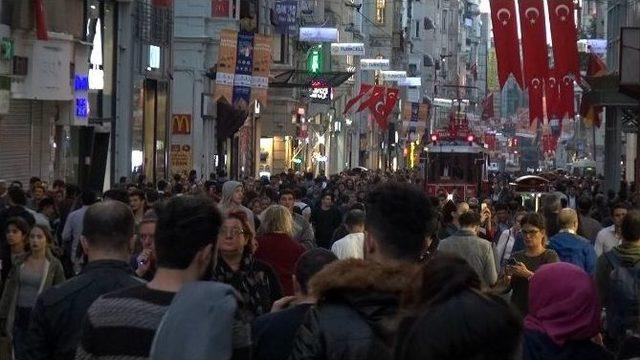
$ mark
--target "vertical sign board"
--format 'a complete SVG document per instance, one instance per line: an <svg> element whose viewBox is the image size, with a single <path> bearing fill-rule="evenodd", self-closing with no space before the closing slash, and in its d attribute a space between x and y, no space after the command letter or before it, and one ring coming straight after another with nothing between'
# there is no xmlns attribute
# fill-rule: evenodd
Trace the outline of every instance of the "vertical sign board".
<svg viewBox="0 0 640 360"><path fill-rule="evenodd" d="M296 34L297 30L296 25L298 20L297 17L297 0L283 0L281 1L276 1L274 6L275 12L275 23L276 29L279 34L286 34L292 36Z"/></svg>
<svg viewBox="0 0 640 360"><path fill-rule="evenodd" d="M192 118L191 114L173 114L171 124L172 143L170 151L171 172L174 174L181 173L188 173L192 168L192 154L190 145L186 144L190 142L190 135L192 131Z"/></svg>
<svg viewBox="0 0 640 360"><path fill-rule="evenodd" d="M187 144L172 144L170 149L171 169L172 174L185 174L189 172L192 168L192 155L191 146Z"/></svg>
<svg viewBox="0 0 640 360"><path fill-rule="evenodd" d="M74 79L74 125L79 126L88 126L89 113L90 113L88 94L89 88L89 79L88 74L75 74Z"/></svg>

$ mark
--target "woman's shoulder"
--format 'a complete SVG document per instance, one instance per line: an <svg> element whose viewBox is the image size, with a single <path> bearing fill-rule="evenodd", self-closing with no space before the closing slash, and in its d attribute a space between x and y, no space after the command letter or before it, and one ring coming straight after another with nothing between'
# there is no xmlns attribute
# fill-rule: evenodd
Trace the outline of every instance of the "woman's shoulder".
<svg viewBox="0 0 640 360"><path fill-rule="evenodd" d="M550 262L555 262L559 261L559 259L558 255L555 250L551 249L546 249L542 256L544 257L544 259Z"/></svg>

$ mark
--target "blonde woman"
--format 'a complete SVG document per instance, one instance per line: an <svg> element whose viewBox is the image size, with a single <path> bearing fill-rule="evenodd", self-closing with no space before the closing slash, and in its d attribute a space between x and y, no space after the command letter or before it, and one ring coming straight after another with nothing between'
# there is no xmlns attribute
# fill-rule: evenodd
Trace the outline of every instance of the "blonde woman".
<svg viewBox="0 0 640 360"><path fill-rule="evenodd" d="M29 235L29 251L25 256L17 259L8 277L0 303L0 322L3 333L12 334L15 358L19 360L25 358L25 352L28 345L25 341L30 320L30 315L39 294L45 290L65 280L63 268L59 260L53 256L50 248L53 240L51 233L45 226L35 224Z"/></svg>
<svg viewBox="0 0 640 360"><path fill-rule="evenodd" d="M273 267L279 278L285 296L294 295L292 277L294 273L296 262L305 250L303 246L292 238L293 230L293 222L290 211L285 207L280 205L271 205L264 211L261 225L259 229L257 238L258 248L255 254L256 259L264 262Z"/></svg>

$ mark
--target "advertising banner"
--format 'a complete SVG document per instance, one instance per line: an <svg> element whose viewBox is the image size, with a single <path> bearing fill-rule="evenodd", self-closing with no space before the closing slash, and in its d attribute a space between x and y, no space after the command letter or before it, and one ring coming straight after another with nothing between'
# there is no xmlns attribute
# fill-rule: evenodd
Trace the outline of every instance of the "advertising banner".
<svg viewBox="0 0 640 360"><path fill-rule="evenodd" d="M214 101L218 101L221 97L231 104L234 84L234 76L236 68L237 50L238 35L236 31L230 30L222 30L220 33L220 41L216 77L213 98Z"/></svg>
<svg viewBox="0 0 640 360"><path fill-rule="evenodd" d="M237 57L233 87L233 97L232 104L235 109L242 110L246 110L251 100L251 92L253 65L253 47L254 33L242 32L238 34L237 43Z"/></svg>
<svg viewBox="0 0 640 360"><path fill-rule="evenodd" d="M359 56L365 56L365 48L363 43L331 43L331 55L341 55L348 56L346 55Z"/></svg>
<svg viewBox="0 0 640 360"><path fill-rule="evenodd" d="M254 40L253 59L253 66L251 86L251 104L255 99L262 105L266 105L267 103L268 82L271 62L271 37L267 35L255 34Z"/></svg>
<svg viewBox="0 0 640 360"><path fill-rule="evenodd" d="M282 1L276 1L274 7L275 17L274 21L277 33L282 34L295 35L297 31L296 25L297 23L297 1L293 0L284 0Z"/></svg>

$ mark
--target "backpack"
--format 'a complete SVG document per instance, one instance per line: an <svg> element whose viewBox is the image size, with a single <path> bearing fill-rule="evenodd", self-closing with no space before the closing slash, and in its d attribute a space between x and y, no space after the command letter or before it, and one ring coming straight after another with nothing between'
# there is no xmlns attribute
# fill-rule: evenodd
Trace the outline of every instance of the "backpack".
<svg viewBox="0 0 640 360"><path fill-rule="evenodd" d="M622 264L617 256L612 250L604 254L607 259L613 268L609 275L609 287L608 296L611 302L607 304L606 323L606 329L609 336L615 339L623 339L629 330L634 331L638 328L640 311L640 262L636 263L633 267L627 267Z"/></svg>
<svg viewBox="0 0 640 360"><path fill-rule="evenodd" d="M190 360L231 359L233 352L232 337L234 318L237 307L235 292L231 286L224 284L210 281L208 282L196 282L185 285L175 296L163 318L153 340L150 355L150 360Z"/></svg>

